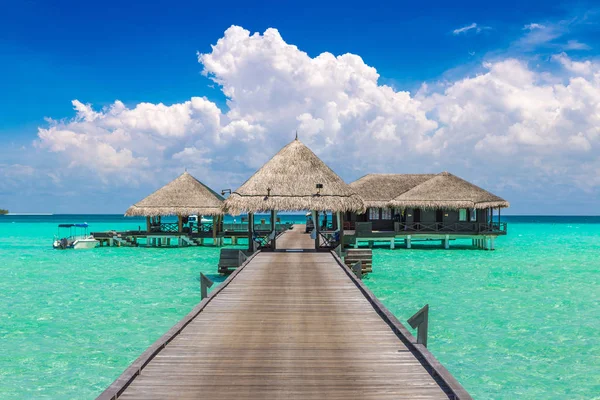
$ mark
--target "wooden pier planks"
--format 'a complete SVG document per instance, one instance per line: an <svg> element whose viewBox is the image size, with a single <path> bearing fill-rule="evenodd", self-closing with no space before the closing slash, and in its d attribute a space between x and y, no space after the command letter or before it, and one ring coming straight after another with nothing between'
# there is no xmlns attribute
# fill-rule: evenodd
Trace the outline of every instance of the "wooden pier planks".
<svg viewBox="0 0 600 400"><path fill-rule="evenodd" d="M150 361L119 398L124 399L231 399L296 398L300 399L401 398L421 399L448 398L422 365L385 323L330 253L260 253L236 275L234 279L162 350Z"/></svg>
<svg viewBox="0 0 600 400"><path fill-rule="evenodd" d="M315 246L315 240L311 238L310 234L305 233L306 225L298 224L299 225L294 225L293 229L287 231L283 234L277 238L277 248L281 250L283 249L298 250L304 249L305 250L314 250Z"/></svg>

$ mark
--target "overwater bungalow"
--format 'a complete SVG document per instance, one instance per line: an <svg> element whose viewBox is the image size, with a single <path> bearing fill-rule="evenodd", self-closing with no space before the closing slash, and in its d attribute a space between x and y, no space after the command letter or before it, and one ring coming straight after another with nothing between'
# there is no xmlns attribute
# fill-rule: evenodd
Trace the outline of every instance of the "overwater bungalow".
<svg viewBox="0 0 600 400"><path fill-rule="evenodd" d="M367 209L366 213L347 213L345 228L354 230L355 246L363 240L370 244L375 241L389 241L393 248L395 238L404 239L408 248L413 240L442 240L444 247L448 248L450 240L462 238L472 239L475 246L488 249L494 249L494 241L497 236L506 234L506 223L500 222L500 210L509 206L507 201L475 185L447 172L436 174L368 174L349 185L363 200Z"/></svg>
<svg viewBox="0 0 600 400"><path fill-rule="evenodd" d="M309 210L313 216L313 221L319 221L319 213L329 212L336 215L335 224L326 231L320 230L317 223L313 234L316 249L330 248L340 243L343 233L343 213L363 213L365 209L363 201L351 187L347 184L306 146L296 138L282 149L239 188L231 193L224 203L224 211L233 215L248 213L251 222L255 213L270 212L273 225L277 211L298 211ZM274 226L266 237L258 237L252 230L254 223L249 223L249 250L254 250L257 246L263 249L276 249L276 232Z"/></svg>
<svg viewBox="0 0 600 400"><path fill-rule="evenodd" d="M138 239L144 239L147 246L195 245L203 243L204 238L212 237L215 244L219 239L218 233L223 213L222 209L223 197L195 178L186 171L180 176L132 206L126 211L125 216L146 216L146 230L124 232L118 235L107 235L106 241L115 241L131 245L138 245ZM176 216L178 222L164 222L161 217ZM207 222L202 220L203 215L212 217L212 221ZM94 234L95 239L103 239L102 235Z"/></svg>

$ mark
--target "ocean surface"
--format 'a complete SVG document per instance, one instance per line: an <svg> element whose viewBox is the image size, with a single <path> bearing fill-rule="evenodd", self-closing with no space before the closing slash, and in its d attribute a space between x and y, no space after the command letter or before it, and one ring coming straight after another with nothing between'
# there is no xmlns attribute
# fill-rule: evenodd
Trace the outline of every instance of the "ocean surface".
<svg viewBox="0 0 600 400"><path fill-rule="evenodd" d="M508 235L497 240L495 251L476 250L464 243L451 243L451 250L444 250L437 245L415 243L412 250L378 248L374 250L373 272L365 280L366 284L403 323L424 304L430 305L429 348L476 399L600 399L600 217L502 217L508 224ZM85 251L56 251L50 246L58 224L88 222L92 231L136 229L146 224L144 219L101 215L0 216L0 399L52 398L93 399L155 340L192 309L199 301L199 272L218 282L224 280L216 272L219 248L101 248ZM300 215L281 215L283 222L305 219Z"/></svg>

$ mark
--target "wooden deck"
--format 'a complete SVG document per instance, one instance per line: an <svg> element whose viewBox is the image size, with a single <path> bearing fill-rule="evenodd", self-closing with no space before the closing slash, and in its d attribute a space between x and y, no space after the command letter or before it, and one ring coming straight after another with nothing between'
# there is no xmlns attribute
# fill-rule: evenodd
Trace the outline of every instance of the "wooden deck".
<svg viewBox="0 0 600 400"><path fill-rule="evenodd" d="M302 249L306 250L310 250L315 248L315 241L309 237L311 236L305 233L306 225L298 224L293 227L293 229L286 232L280 236L277 240L277 248L282 250L286 249L293 250L298 250Z"/></svg>
<svg viewBox="0 0 600 400"><path fill-rule="evenodd" d="M204 300L184 319L143 354L98 399L169 399L425 399L470 398L461 386L422 345L417 345L415 340L333 253L260 252L255 254ZM297 226L278 240L278 248L312 246L314 242Z"/></svg>

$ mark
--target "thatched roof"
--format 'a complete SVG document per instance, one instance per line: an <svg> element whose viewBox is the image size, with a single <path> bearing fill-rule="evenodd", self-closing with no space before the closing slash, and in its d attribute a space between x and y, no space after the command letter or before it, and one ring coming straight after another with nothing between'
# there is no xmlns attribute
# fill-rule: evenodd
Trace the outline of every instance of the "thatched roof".
<svg viewBox="0 0 600 400"><path fill-rule="evenodd" d="M230 195L224 203L224 210L233 215L245 212L262 212L270 210L290 211L309 210L341 212L347 211L364 212L365 208L362 199L334 172L307 147L296 139L282 149L238 189ZM317 190L316 184L322 184L324 188Z"/></svg>
<svg viewBox="0 0 600 400"><path fill-rule="evenodd" d="M436 176L435 174L368 174L349 184L364 201L366 207L381 208L386 208L391 207L391 201L398 196L420 184Z"/></svg>
<svg viewBox="0 0 600 400"><path fill-rule="evenodd" d="M458 177L447 172L443 172L405 192L392 200L391 205L404 208L408 207L421 208L445 208L449 209L470 208L482 209L491 207L494 208L498 207L502 208L509 207L509 203L505 200Z"/></svg>
<svg viewBox="0 0 600 400"><path fill-rule="evenodd" d="M184 173L174 180L132 206L125 213L126 216L157 216L178 215L182 216L197 215L223 215L221 208L224 199L219 195L185 171Z"/></svg>

